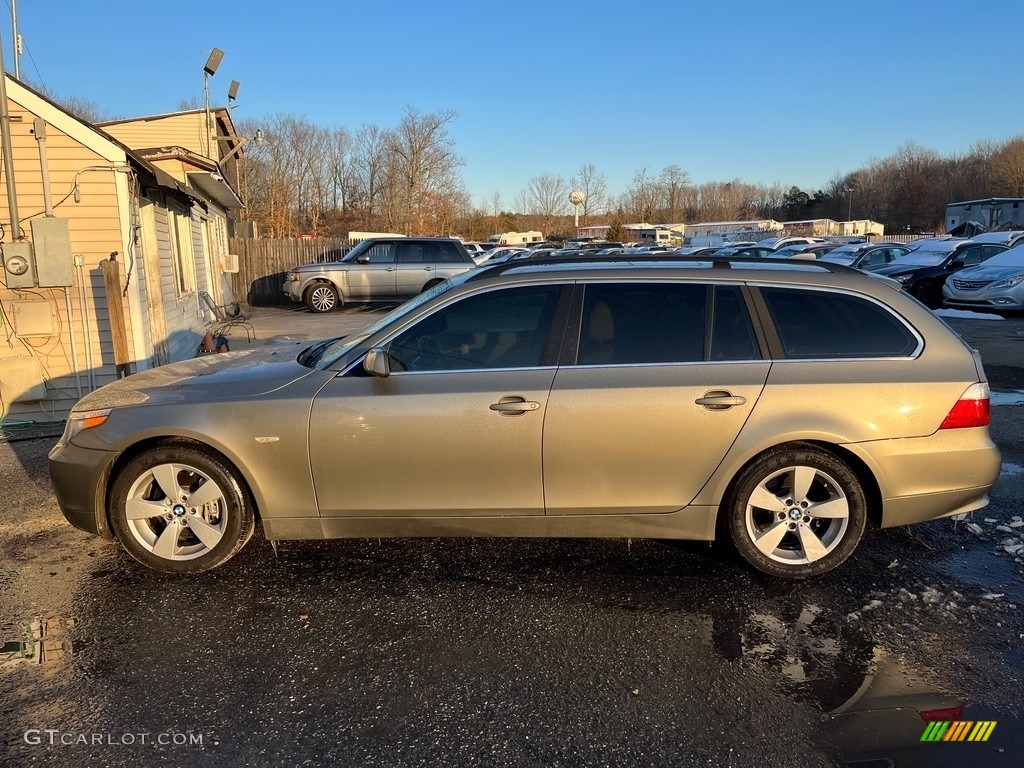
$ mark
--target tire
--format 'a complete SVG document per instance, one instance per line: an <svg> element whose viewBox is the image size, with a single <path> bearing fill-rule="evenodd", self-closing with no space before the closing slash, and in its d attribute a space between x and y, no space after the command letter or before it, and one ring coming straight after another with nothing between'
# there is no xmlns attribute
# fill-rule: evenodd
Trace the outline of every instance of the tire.
<svg viewBox="0 0 1024 768"><path fill-rule="evenodd" d="M325 313L334 310L340 303L338 291L334 285L326 282L320 282L312 285L306 290L304 299L307 307L311 312L318 313Z"/></svg>
<svg viewBox="0 0 1024 768"><path fill-rule="evenodd" d="M837 567L853 553L865 529L867 517L866 495L855 472L835 455L811 445L796 444L768 451L753 462L739 476L726 508L731 541L739 554L752 568L772 576L799 579L821 575Z"/></svg>
<svg viewBox="0 0 1024 768"><path fill-rule="evenodd" d="M191 447L169 446L149 450L128 462L118 473L113 484L110 500L110 519L112 530L123 547L134 559L155 570L175 574L203 572L221 565L231 559L251 537L255 528L253 507L235 472L223 459Z"/></svg>

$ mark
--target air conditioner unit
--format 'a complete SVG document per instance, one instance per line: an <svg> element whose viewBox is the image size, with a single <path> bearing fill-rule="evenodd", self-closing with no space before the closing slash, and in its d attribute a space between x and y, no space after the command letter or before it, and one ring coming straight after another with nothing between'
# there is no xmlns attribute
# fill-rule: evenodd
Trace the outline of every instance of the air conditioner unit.
<svg viewBox="0 0 1024 768"><path fill-rule="evenodd" d="M239 273L239 256L236 254L228 254L224 256L223 271L227 273Z"/></svg>

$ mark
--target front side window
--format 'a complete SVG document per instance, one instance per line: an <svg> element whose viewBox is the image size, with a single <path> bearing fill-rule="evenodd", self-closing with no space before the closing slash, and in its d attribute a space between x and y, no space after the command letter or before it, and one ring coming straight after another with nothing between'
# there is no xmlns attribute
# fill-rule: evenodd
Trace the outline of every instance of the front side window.
<svg viewBox="0 0 1024 768"><path fill-rule="evenodd" d="M779 335L785 357L795 359L825 358L901 357L912 355L918 346L918 340L908 327L890 311L880 305L861 297L830 292L784 288L764 288L762 293Z"/></svg>
<svg viewBox="0 0 1024 768"><path fill-rule="evenodd" d="M464 298L428 316L396 337L388 348L392 371L440 371L535 367L542 365L550 354L549 338L556 309L563 290L561 285L547 285L500 289Z"/></svg>
<svg viewBox="0 0 1024 768"><path fill-rule="evenodd" d="M347 254L343 261L348 262L369 263L373 264L386 263L393 263L396 259L396 245L392 242L374 242L364 248L357 247Z"/></svg>

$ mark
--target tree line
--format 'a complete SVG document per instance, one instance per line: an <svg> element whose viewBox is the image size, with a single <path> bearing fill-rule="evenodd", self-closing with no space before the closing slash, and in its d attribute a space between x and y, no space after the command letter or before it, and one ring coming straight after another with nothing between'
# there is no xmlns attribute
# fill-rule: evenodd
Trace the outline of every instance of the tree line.
<svg viewBox="0 0 1024 768"><path fill-rule="evenodd" d="M624 191L609 190L607 176L594 164L585 164L569 177L544 172L530 178L511 201L497 193L473 203L459 175L463 162L448 129L457 116L453 110L424 113L407 105L396 127L386 128L367 123L354 130L322 127L288 113L239 123L239 133L252 136L259 127L266 140L260 147L248 143L232 174L246 205L245 218L255 222L262 236L289 237L304 234L341 237L353 230L392 231L408 234L456 234L479 240L499 231L538 229L548 233L573 233L573 212L568 193L578 188L586 196L579 210L583 224L639 223L664 224L771 219L786 221L821 218L875 220L885 225L887 232L927 233L941 231L948 202L995 197L1024 197L1024 134L1004 140L979 140L967 152L944 155L909 141L887 158L873 159L854 171L837 174L820 188L807 190L795 186L754 184L736 179L695 184L678 164L636 171ZM113 118L91 101L74 96L59 99L44 86L34 86L88 122ZM197 104L182 102L178 108L192 108Z"/></svg>

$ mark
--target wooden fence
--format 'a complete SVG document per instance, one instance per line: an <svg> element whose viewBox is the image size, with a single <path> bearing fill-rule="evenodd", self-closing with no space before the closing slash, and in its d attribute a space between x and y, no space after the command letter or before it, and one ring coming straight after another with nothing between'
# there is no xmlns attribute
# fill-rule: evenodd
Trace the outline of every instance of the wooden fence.
<svg viewBox="0 0 1024 768"><path fill-rule="evenodd" d="M229 243L230 253L238 255L238 272L233 274L232 284L236 301L244 301L251 306L268 306L284 304L290 302L283 294L281 289L287 272L300 264L329 262L339 260L351 247L347 239L319 239L308 241L293 239L256 239L232 238Z"/></svg>

